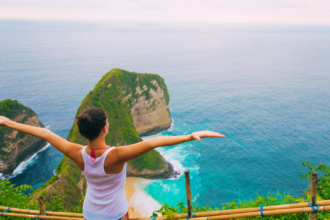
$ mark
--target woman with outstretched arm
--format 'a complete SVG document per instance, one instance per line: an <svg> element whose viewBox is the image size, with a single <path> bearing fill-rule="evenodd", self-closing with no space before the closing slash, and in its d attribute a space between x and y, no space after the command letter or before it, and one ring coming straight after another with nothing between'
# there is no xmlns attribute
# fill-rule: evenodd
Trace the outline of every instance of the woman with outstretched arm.
<svg viewBox="0 0 330 220"><path fill-rule="evenodd" d="M203 138L212 137L225 138L225 136L219 133L210 131L201 131L186 135L166 137L156 137L148 140L133 144L119 147L111 147L106 145L105 138L109 129L108 119L105 111L100 108L94 107L84 110L81 114L77 115L76 120L80 134L87 138L88 142L87 146L69 142L47 129L18 123L0 115L0 125L17 130L24 133L38 137L47 141L58 150L75 162L85 177L87 182L87 189L83 207L83 213L86 220L98 219L117 220L128 220L128 208L125 193L126 169L126 162L134 159L158 147L166 146L170 146L194 140L200 141Z"/></svg>

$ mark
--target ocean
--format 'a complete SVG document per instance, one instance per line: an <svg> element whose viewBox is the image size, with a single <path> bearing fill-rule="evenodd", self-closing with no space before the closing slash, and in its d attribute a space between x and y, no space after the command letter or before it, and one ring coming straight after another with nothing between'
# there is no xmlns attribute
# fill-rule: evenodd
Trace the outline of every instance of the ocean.
<svg viewBox="0 0 330 220"><path fill-rule="evenodd" d="M161 204L174 205L185 200L184 170L190 170L192 194L195 204L222 208L222 203L240 199L253 199L259 194L265 196L269 193L289 193L293 196L301 195L308 183L298 177L307 171L299 167L305 159L316 164L322 163L330 165L329 143L330 137L330 29L321 27L257 27L226 27L222 29L193 30L163 29L104 29L81 25L77 29L58 24L0 21L0 100L15 99L34 110L43 124L62 137L66 137L72 125L77 108L84 97L107 72L114 68L143 73L156 73L163 77L170 93L170 107L173 123L170 129L153 136L145 137L182 135L201 130L212 130L226 135L226 139L207 139L157 149L182 174L176 179L146 180L140 184L136 203L148 203L149 208L157 208ZM17 185L28 184L37 189L52 176L63 155L48 145L21 164L9 179Z"/></svg>

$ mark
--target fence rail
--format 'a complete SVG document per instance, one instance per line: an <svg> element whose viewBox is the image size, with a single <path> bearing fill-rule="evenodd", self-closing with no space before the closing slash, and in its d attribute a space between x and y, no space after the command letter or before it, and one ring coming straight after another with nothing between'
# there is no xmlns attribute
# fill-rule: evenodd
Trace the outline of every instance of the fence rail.
<svg viewBox="0 0 330 220"><path fill-rule="evenodd" d="M300 203L261 207L226 210L206 212L192 213L190 184L189 171L185 172L186 185L187 201L188 213L179 214L175 214L171 216L165 216L157 217L156 220L165 220L169 217L172 219L176 219L193 218L193 220L210 220L233 219L265 216L289 214L310 212L309 220L316 220L318 212L330 211L330 200L316 201L316 185L318 181L316 172L312 173L311 185L310 188L311 202ZM39 197L39 204L40 210L30 210L0 206L1 216L23 217L35 219L68 220L83 220L83 214L81 213L60 212L46 211L43 197ZM133 220L149 220L152 218L129 217ZM7 213L9 212L17 212L15 213ZM25 214L18 214L23 213Z"/></svg>

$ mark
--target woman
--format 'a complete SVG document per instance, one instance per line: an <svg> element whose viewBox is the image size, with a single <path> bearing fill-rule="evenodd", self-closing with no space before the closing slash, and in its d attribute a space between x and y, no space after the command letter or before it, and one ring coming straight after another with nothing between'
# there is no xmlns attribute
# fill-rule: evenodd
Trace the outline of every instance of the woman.
<svg viewBox="0 0 330 220"><path fill-rule="evenodd" d="M14 122L5 117L0 116L0 124L13 129L44 139L65 155L73 160L82 171L87 181L87 189L83 207L83 212L85 220L98 219L103 219L116 220L120 219L124 220L128 220L128 208L125 193L126 169L126 162L136 158L158 147L165 146L170 146L193 140L200 140L207 137L219 137L224 138L225 136L217 132L205 131L195 132L189 135L166 137L158 137L130 145L118 147L110 147L106 145L105 140L109 127L108 119L105 111L100 108L94 107L83 110L82 114L77 115L76 120L80 134L88 139L88 146L83 146L79 144L72 143L60 137L46 128L35 127Z"/></svg>

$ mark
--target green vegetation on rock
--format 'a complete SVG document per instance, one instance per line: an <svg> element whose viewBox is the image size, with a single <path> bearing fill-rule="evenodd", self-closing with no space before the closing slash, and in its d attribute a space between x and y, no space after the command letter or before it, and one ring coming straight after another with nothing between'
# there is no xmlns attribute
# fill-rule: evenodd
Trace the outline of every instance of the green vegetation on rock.
<svg viewBox="0 0 330 220"><path fill-rule="evenodd" d="M25 106L21 104L16 100L7 99L0 102L0 111L1 115L7 117L11 119L14 119L18 114L24 110L26 110L25 114L26 113L28 115L32 115L33 113L32 109Z"/></svg>
<svg viewBox="0 0 330 220"><path fill-rule="evenodd" d="M4 116L10 119L13 119L24 112L27 116L31 116L35 113L29 108L21 104L17 101L16 100L6 99L7 100L0 101L0 115ZM5 134L6 134L12 131L12 129L10 129L4 126L0 126L0 155L4 155L5 156L11 154L7 152L2 150L2 148L6 147L6 145L5 141L10 141L9 139L5 139ZM16 141L17 139L21 139L27 136L23 133L19 132L17 136L11 141ZM26 120L26 116L19 122L24 123L23 121Z"/></svg>

